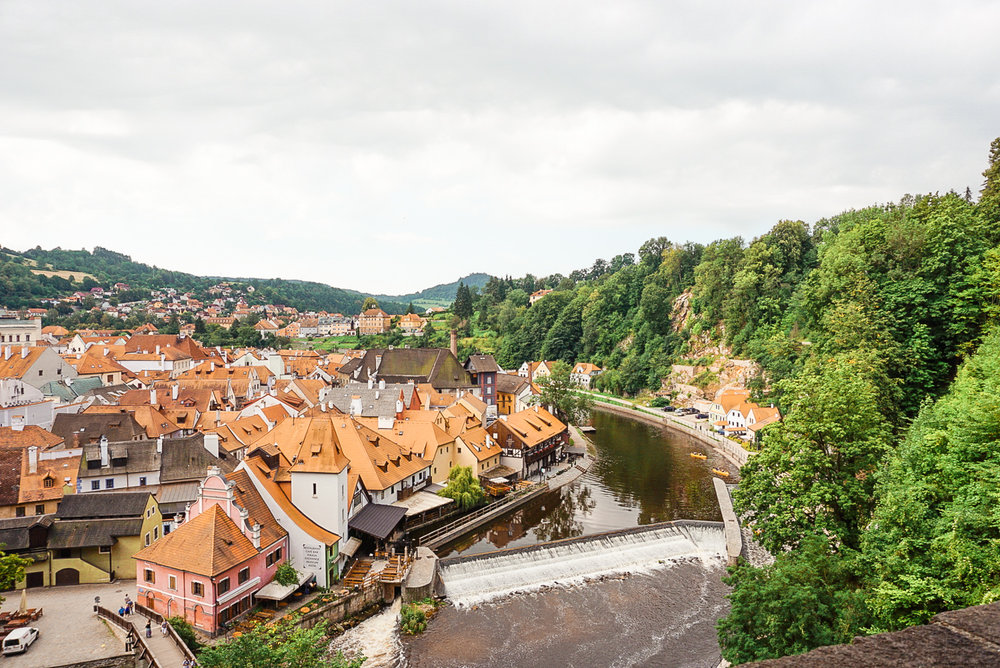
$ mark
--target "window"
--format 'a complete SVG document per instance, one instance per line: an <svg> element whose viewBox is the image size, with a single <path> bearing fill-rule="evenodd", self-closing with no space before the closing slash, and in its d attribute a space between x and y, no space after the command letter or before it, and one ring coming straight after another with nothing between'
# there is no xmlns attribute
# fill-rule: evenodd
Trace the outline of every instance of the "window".
<svg viewBox="0 0 1000 668"><path fill-rule="evenodd" d="M230 588L230 581L228 577L223 579L218 583L217 588L217 595L220 596L228 592Z"/></svg>
<svg viewBox="0 0 1000 668"><path fill-rule="evenodd" d="M45 509L43 504L37 504L35 507L35 515L42 515L45 513Z"/></svg>
<svg viewBox="0 0 1000 668"><path fill-rule="evenodd" d="M139 479L139 486L145 486L147 485L147 481L146 477L142 476Z"/></svg>
<svg viewBox="0 0 1000 668"><path fill-rule="evenodd" d="M98 550L100 554L110 554L111 550L111 546L99 546Z"/></svg>
<svg viewBox="0 0 1000 668"><path fill-rule="evenodd" d="M43 374L43 370L39 369L38 374L38 375L40 378Z"/></svg>
<svg viewBox="0 0 1000 668"><path fill-rule="evenodd" d="M315 497L317 494L317 485L316 483L312 483L312 495Z"/></svg>
<svg viewBox="0 0 1000 668"><path fill-rule="evenodd" d="M46 477L43 481L43 486L46 488L50 488L54 487L54 479L50 477Z"/></svg>
<svg viewBox="0 0 1000 668"><path fill-rule="evenodd" d="M249 568L244 568L239 571L238 576L238 583L241 585L249 580L250 573Z"/></svg>
<svg viewBox="0 0 1000 668"><path fill-rule="evenodd" d="M113 478L111 479L106 479L105 482L105 489L110 489L114 488L114 480Z"/></svg>
<svg viewBox="0 0 1000 668"><path fill-rule="evenodd" d="M91 490L94 491L100 490L100 481L96 480L92 480L94 481L91 481Z"/></svg>
<svg viewBox="0 0 1000 668"><path fill-rule="evenodd" d="M159 537L159 527L154 527L153 532L153 539L154 541L158 539Z"/></svg>
<svg viewBox="0 0 1000 668"><path fill-rule="evenodd" d="M266 566L270 567L281 560L282 550L283 549L279 548L267 556L265 560Z"/></svg>
<svg viewBox="0 0 1000 668"><path fill-rule="evenodd" d="M144 581L151 584L155 584L155 572L151 569L144 569Z"/></svg>
<svg viewBox="0 0 1000 668"><path fill-rule="evenodd" d="M15 511L15 516L18 517L25 517L25 508L23 507L17 507Z"/></svg>
<svg viewBox="0 0 1000 668"><path fill-rule="evenodd" d="M151 542L150 539L150 534L147 532L144 536L144 544L145 546L149 546Z"/></svg>
<svg viewBox="0 0 1000 668"><path fill-rule="evenodd" d="M191 586L191 591L192 595L201 597L204 596L204 587L203 583L199 582L193 582Z"/></svg>
<svg viewBox="0 0 1000 668"><path fill-rule="evenodd" d="M172 590L176 590L177 589L176 580L176 576L172 575L168 575L168 588Z"/></svg>

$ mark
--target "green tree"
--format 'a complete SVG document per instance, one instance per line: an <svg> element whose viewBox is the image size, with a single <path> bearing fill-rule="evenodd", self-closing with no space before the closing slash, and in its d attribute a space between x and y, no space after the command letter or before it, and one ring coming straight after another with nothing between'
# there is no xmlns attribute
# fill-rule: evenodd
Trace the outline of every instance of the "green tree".
<svg viewBox="0 0 1000 668"><path fill-rule="evenodd" d="M414 306L412 302L408 302L407 308L405 314L413 314L415 313Z"/></svg>
<svg viewBox="0 0 1000 668"><path fill-rule="evenodd" d="M182 617L174 616L167 620L188 648L195 652L199 651L202 645L198 640L194 627Z"/></svg>
<svg viewBox="0 0 1000 668"><path fill-rule="evenodd" d="M14 585L25 578L25 568L33 562L14 554L8 554L0 551L0 591L13 589ZM4 601L4 597L0 596L0 604ZM4 547L1 543L0 547Z"/></svg>
<svg viewBox="0 0 1000 668"><path fill-rule="evenodd" d="M747 517L747 524L759 533L759 542L773 553L795 547L805 535L822 532L832 537L836 547L858 548L862 529L868 520L872 509L875 473L889 449L891 432L879 408L880 385L872 378L879 362L859 354L844 354L828 360L812 360L798 377L781 383L788 406L787 414L782 422L771 427L761 452L750 459L741 470L742 481L733 496L739 512Z"/></svg>
<svg viewBox="0 0 1000 668"><path fill-rule="evenodd" d="M877 506L864 542L865 571L870 575L871 604L881 628L894 629L925 622L937 612L1000 600L1000 464L997 436L1000 432L1000 331L987 336L978 351L961 368L949 392L934 404L927 401L880 480Z"/></svg>
<svg viewBox="0 0 1000 668"><path fill-rule="evenodd" d="M568 423L580 424L586 421L589 417L593 403L589 396L577 393L570 379L572 370L570 366L560 361L556 361L553 365L548 376L543 376L536 381L542 393L536 398L537 403L550 409L561 420Z"/></svg>
<svg viewBox="0 0 1000 668"><path fill-rule="evenodd" d="M731 606L729 614L719 622L717 629L723 657L734 664L780 657L805 652L819 646L848 642L862 631L869 618L863 591L859 589L852 568L843 555L831 553L828 540L823 536L812 534L803 537L797 550L779 554L772 565L760 568L743 563L731 569L723 581L733 588L728 596Z"/></svg>
<svg viewBox="0 0 1000 668"><path fill-rule="evenodd" d="M473 303L470 289L464 283L460 282L456 292L455 299L452 307L452 311L454 315L463 320L469 319L473 314Z"/></svg>
<svg viewBox="0 0 1000 668"><path fill-rule="evenodd" d="M467 510L480 505L485 501L486 496L471 468L456 465L450 470L447 485L437 493L441 496L452 499L460 509Z"/></svg>
<svg viewBox="0 0 1000 668"><path fill-rule="evenodd" d="M984 183L980 193L980 198L978 207L984 219L994 224L1000 223L1000 136L991 143L987 169L983 172Z"/></svg>
<svg viewBox="0 0 1000 668"><path fill-rule="evenodd" d="M373 297L368 296L364 299L362 303L361 310L363 312L373 308L379 308L379 304L377 300Z"/></svg>
<svg viewBox="0 0 1000 668"><path fill-rule="evenodd" d="M259 668L263 666L286 668L359 668L366 661L363 656L348 660L340 653L330 656L327 649L326 620L322 621L311 629L305 629L297 626L294 620L285 618L274 624L258 624L238 637L203 649L198 657L199 665L208 668Z"/></svg>

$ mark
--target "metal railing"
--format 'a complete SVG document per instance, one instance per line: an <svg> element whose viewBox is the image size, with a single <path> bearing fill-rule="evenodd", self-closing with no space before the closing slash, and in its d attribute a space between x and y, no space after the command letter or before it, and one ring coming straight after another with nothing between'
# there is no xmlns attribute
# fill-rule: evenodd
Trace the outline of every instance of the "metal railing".
<svg viewBox="0 0 1000 668"><path fill-rule="evenodd" d="M426 545L446 534L474 521L483 516L496 511L524 497L549 491L548 484L541 484L512 493L503 499L487 505L470 513L455 521L441 527L420 537L418 541L420 545Z"/></svg>

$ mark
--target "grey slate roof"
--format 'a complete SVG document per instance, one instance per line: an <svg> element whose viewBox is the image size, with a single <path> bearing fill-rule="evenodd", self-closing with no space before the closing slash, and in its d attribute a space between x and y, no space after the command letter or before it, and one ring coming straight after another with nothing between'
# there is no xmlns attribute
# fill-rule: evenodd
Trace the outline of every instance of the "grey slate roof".
<svg viewBox="0 0 1000 668"><path fill-rule="evenodd" d="M475 354L470 356L465 365L466 369L473 373L499 373L500 370L493 356L489 354Z"/></svg>
<svg viewBox="0 0 1000 668"><path fill-rule="evenodd" d="M51 432L64 439L68 447L72 447L76 441L82 445L92 441L98 441L102 436L106 436L109 441L127 441L146 437L146 430L128 413L101 413L91 414L87 413L71 414L60 413L56 415Z"/></svg>
<svg viewBox="0 0 1000 668"><path fill-rule="evenodd" d="M141 518L150 494L147 490L139 492L94 492L66 495L60 503L56 515L59 520L79 519L114 518Z"/></svg>
<svg viewBox="0 0 1000 668"><path fill-rule="evenodd" d="M516 394L522 391L528 384L527 379L514 375L501 373L496 376L495 386L497 391L507 394Z"/></svg>
<svg viewBox="0 0 1000 668"><path fill-rule="evenodd" d="M102 387L102 382L100 376L95 376L76 379L71 379L69 384L65 379L57 381L51 381L40 388L44 395L57 397L63 401L67 402L71 402L89 391Z"/></svg>
<svg viewBox="0 0 1000 668"><path fill-rule="evenodd" d="M368 504L356 516L349 521L349 528L375 537L382 540L389 536L403 519L406 513L407 508L400 506L395 506L379 504Z"/></svg>
<svg viewBox="0 0 1000 668"><path fill-rule="evenodd" d="M350 407L353 395L361 397L362 407L361 417L373 417L394 415L396 411L396 400L402 390L404 406L409 406L415 389L415 384L405 383L387 383L383 390L376 387L369 389L366 385L352 384L345 388L334 388L329 391L325 400L332 402L337 409L346 414L350 414Z"/></svg>
<svg viewBox="0 0 1000 668"><path fill-rule="evenodd" d="M448 349L429 348L403 349L369 349L363 357L353 359L340 368L340 373L346 375L354 382L367 383L369 377L384 380L388 383L430 383L436 390L474 387L469 374Z"/></svg>
<svg viewBox="0 0 1000 668"><path fill-rule="evenodd" d="M138 536L141 530L142 518L135 519L100 519L78 520L60 520L51 527L48 538L48 548L53 549L103 546L108 547L114 544L118 536Z"/></svg>
<svg viewBox="0 0 1000 668"><path fill-rule="evenodd" d="M157 453L157 441L153 439L109 443L109 454L112 462L120 457L126 459L125 464L89 469L87 462L94 461L100 462L100 444L91 444L84 446L84 456L81 461L80 478L87 479L117 474L159 472L159 481L163 483L204 479L208 466L218 466L223 473L229 473L234 467L233 460L216 458L204 448L204 437L201 433L189 437L164 439L162 443L162 453Z"/></svg>
<svg viewBox="0 0 1000 668"><path fill-rule="evenodd" d="M53 526L53 515L43 515L41 516L31 516L19 518L12 518L0 520L0 549L8 552L29 549L29 529L37 524L47 527Z"/></svg>

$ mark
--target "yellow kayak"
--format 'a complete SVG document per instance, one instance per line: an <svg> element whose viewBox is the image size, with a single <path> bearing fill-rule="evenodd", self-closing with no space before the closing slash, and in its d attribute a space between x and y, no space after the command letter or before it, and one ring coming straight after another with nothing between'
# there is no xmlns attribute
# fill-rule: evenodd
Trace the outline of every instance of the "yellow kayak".
<svg viewBox="0 0 1000 668"><path fill-rule="evenodd" d="M714 468L712 470L713 473L722 477L727 477L730 475L728 471Z"/></svg>
<svg viewBox="0 0 1000 668"><path fill-rule="evenodd" d="M702 453L696 452L691 452L690 455L691 457L696 459L705 460L707 459L707 455Z"/></svg>

